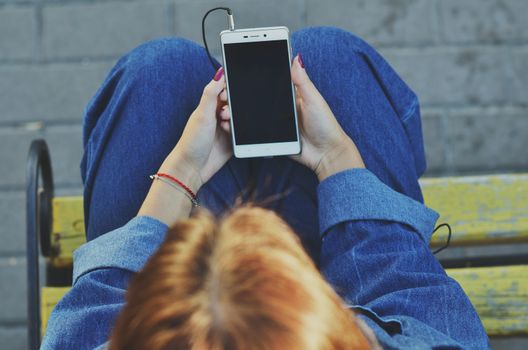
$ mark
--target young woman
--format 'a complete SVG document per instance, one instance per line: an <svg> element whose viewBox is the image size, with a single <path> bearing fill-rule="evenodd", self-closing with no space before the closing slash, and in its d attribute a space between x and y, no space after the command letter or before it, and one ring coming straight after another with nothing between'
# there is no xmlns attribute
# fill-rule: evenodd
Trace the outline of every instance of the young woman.
<svg viewBox="0 0 528 350"><path fill-rule="evenodd" d="M295 55L291 72L296 89L303 151L299 156L248 160L232 158L223 69L213 73L203 47L182 39L162 39L145 43L120 59L86 109L84 128L85 153L81 165L88 242L75 252L73 288L56 307L49 322L42 349L343 349L379 347L395 349L422 348L486 348L490 345L477 314L459 285L448 277L427 246L438 215L424 206L418 180L426 168L417 98L377 52L360 39L345 31L327 27L301 30L291 36ZM213 215L201 211L191 216L190 192L197 193L197 201ZM158 172L176 178L189 189L166 177L148 178ZM241 204L249 201L259 203L267 209Z"/></svg>

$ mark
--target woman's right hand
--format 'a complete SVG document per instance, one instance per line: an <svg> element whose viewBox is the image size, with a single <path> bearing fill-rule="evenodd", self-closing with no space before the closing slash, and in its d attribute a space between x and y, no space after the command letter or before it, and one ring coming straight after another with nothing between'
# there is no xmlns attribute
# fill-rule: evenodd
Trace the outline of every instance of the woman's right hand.
<svg viewBox="0 0 528 350"><path fill-rule="evenodd" d="M296 102L302 146L302 153L291 157L313 170L321 181L327 177L341 171L351 168L364 168L365 166L357 147L340 126L329 106L309 78L302 62L302 58L298 54L294 59L291 69L292 80L296 88ZM230 130L229 125L230 114L226 104L219 112L221 127L226 130ZM222 102L227 103L227 95L224 89L219 96Z"/></svg>
<svg viewBox="0 0 528 350"><path fill-rule="evenodd" d="M327 177L343 170L351 168L365 168L363 160L356 146L352 140L344 131L339 124L330 108L310 79L304 67L300 53L294 59L291 70L292 80L296 88L296 100L302 144L302 153L291 157L313 170L321 181Z"/></svg>

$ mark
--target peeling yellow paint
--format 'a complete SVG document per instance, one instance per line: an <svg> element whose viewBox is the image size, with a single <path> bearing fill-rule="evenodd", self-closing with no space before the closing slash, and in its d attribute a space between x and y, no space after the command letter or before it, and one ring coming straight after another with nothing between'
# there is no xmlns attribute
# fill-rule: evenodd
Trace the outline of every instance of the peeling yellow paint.
<svg viewBox="0 0 528 350"><path fill-rule="evenodd" d="M51 243L53 254L51 261L54 266L72 265L73 251L86 242L85 233L83 203L83 197L79 196L74 197L55 197L52 202L52 210L53 220L51 238Z"/></svg>
<svg viewBox="0 0 528 350"><path fill-rule="evenodd" d="M41 332L42 336L44 336L47 324L52 311L56 305L60 300L70 289L70 287L45 287L41 289Z"/></svg>
<svg viewBox="0 0 528 350"><path fill-rule="evenodd" d="M466 245L489 244L524 241L528 241L528 174L503 175L463 177L429 178L420 181L423 191L426 205L440 213L439 223L448 222L453 229L452 245ZM433 237L431 245L442 245L447 239L447 230L439 230Z"/></svg>
<svg viewBox="0 0 528 350"><path fill-rule="evenodd" d="M524 265L504 266L449 269L446 272L461 285L475 307L483 323L488 335L511 335L528 333L528 266Z"/></svg>

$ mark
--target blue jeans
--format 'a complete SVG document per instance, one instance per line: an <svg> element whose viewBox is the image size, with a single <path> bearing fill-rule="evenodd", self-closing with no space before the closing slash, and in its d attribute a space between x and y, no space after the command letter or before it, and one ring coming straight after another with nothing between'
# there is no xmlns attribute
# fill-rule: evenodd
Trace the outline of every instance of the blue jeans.
<svg viewBox="0 0 528 350"><path fill-rule="evenodd" d="M203 89L214 74L204 48L190 41L176 38L165 38L147 42L125 55L118 61L86 108L84 121L83 142L85 151L81 164L81 172L84 185L84 204L87 239L90 240L125 224L136 215L152 183L148 176L156 172L164 159L176 144L190 115L197 105ZM292 53L301 52L309 75L330 106L342 128L355 142L368 169L388 186L416 200L424 202L417 180L426 168L418 102L417 97L378 53L366 43L352 34L335 27L306 28L292 34ZM232 159L198 191L199 203L217 215L232 207L238 197L243 201L251 200L276 211L294 228L312 258L317 262L320 254L316 189L319 181L312 171L287 157L278 157L270 159Z"/></svg>
<svg viewBox="0 0 528 350"><path fill-rule="evenodd" d="M198 193L200 202L218 216L240 199L256 201L278 212L296 231L328 282L374 333L382 346L392 349L424 348L447 349L471 348L478 349L489 348L488 340L478 316L461 287L447 275L430 250L428 244L438 214L424 206L417 179L425 169L424 154L417 98L388 65L371 47L351 34L335 28L312 28L293 33L292 44L295 52L302 51L308 73L329 104L343 128L356 143L369 170L347 170L326 179L319 185L315 175L308 169L286 157L270 159L231 159ZM135 217L150 185L148 175L155 172L178 141L188 117L197 105L203 88L214 74L203 48L189 41L178 39L162 39L146 43L121 58L87 108L84 132L85 153L81 166L85 189L85 208L88 242L74 253L74 286L59 303L50 317L43 349L103 348L116 317L125 301L124 295L130 279L144 264L158 246L167 229L163 223L146 217ZM327 235L320 239L319 229Z"/></svg>

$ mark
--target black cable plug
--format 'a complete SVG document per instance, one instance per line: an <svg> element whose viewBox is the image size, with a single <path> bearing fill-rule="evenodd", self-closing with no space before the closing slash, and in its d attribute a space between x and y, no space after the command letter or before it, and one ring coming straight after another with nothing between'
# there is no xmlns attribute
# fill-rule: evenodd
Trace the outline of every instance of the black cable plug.
<svg viewBox="0 0 528 350"><path fill-rule="evenodd" d="M207 43L205 32L205 21L208 15L212 12L218 10L223 10L227 12L228 18L228 24L229 30L233 31L235 27L233 14L231 9L227 7L218 7L211 9L206 12L202 19L202 37L206 52L211 63L215 71L219 69L219 66L216 65L210 53Z"/></svg>

